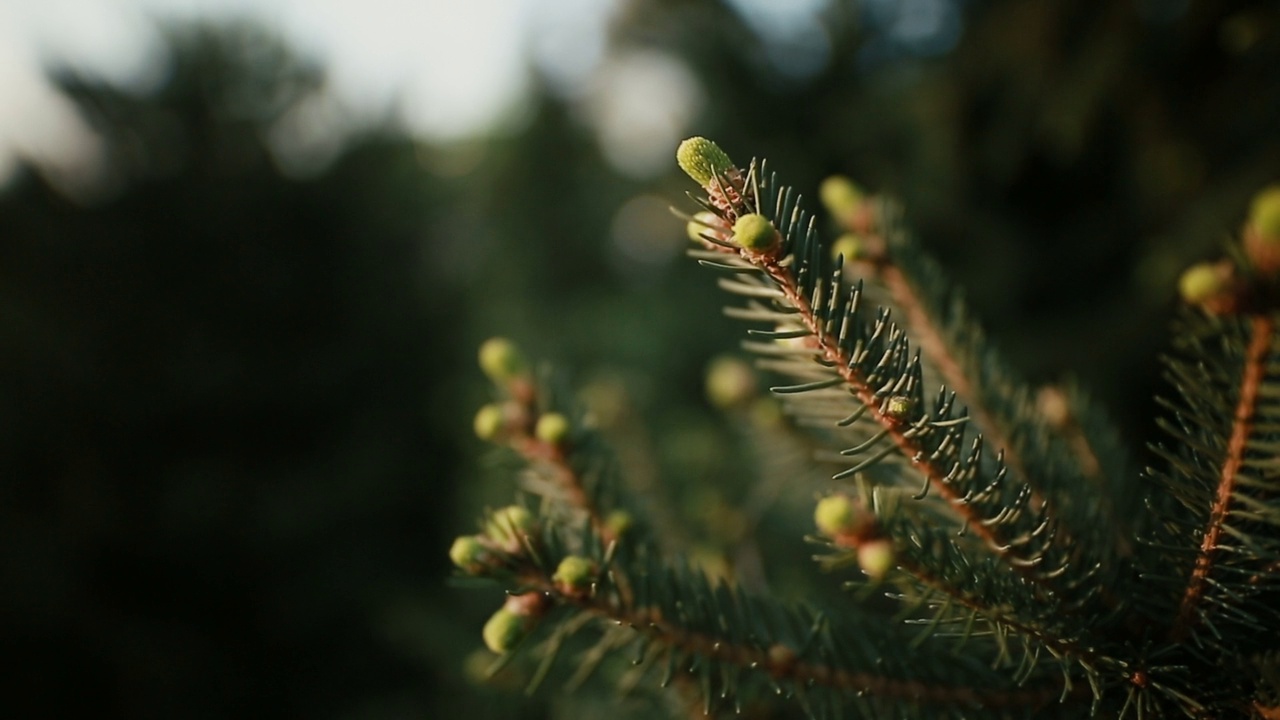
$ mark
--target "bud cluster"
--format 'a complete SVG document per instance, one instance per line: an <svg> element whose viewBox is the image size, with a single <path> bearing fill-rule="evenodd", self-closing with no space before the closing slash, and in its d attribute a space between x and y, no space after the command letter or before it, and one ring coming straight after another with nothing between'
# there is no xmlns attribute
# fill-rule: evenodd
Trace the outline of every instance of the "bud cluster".
<svg viewBox="0 0 1280 720"><path fill-rule="evenodd" d="M845 495L836 493L822 498L815 507L814 520L819 531L837 546L856 550L858 563L865 574L873 579L882 579L894 566L894 552L891 540L886 537L875 516L860 503Z"/></svg>
<svg viewBox="0 0 1280 720"><path fill-rule="evenodd" d="M1280 301L1280 184L1273 184L1258 192L1251 201L1248 216L1242 229L1243 266L1239 266L1230 259L1198 263L1185 270L1178 282L1179 295L1184 302L1201 307L1209 313L1222 315L1253 311L1259 307L1275 307Z"/></svg>

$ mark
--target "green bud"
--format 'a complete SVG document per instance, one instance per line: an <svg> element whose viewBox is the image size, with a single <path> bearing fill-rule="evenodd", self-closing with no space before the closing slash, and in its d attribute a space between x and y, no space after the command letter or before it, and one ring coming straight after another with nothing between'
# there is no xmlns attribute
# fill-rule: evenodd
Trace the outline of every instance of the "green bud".
<svg viewBox="0 0 1280 720"><path fill-rule="evenodd" d="M838 175L826 178L819 187L819 197L822 204L833 217L842 222L846 220L856 213L864 199L863 193L848 177Z"/></svg>
<svg viewBox="0 0 1280 720"><path fill-rule="evenodd" d="M702 235L710 230L714 227L722 227L722 222L719 216L715 213L706 210L696 213L686 226L686 231L690 241L703 242Z"/></svg>
<svg viewBox="0 0 1280 720"><path fill-rule="evenodd" d="M859 565L865 574L874 579L879 579L885 576L895 565L894 551L891 542L885 539L880 539L862 543L857 550L857 557Z"/></svg>
<svg viewBox="0 0 1280 720"><path fill-rule="evenodd" d="M914 402L910 397L904 396L892 396L887 401L885 405L885 415L894 420L902 421L908 419L912 412L914 406Z"/></svg>
<svg viewBox="0 0 1280 720"><path fill-rule="evenodd" d="M735 223L733 229L733 241L742 247L757 252L763 252L771 249L778 244L778 233L772 222L762 215L753 213L741 216Z"/></svg>
<svg viewBox="0 0 1280 720"><path fill-rule="evenodd" d="M459 536L452 544L449 554L452 561L458 568L470 572L474 572L484 566L489 550L476 536Z"/></svg>
<svg viewBox="0 0 1280 720"><path fill-rule="evenodd" d="M531 534L536 528L536 518L525 508L518 505L512 505L498 509L491 514L485 529L486 535L495 541L501 543L510 552L516 552L521 546L521 538Z"/></svg>
<svg viewBox="0 0 1280 720"><path fill-rule="evenodd" d="M679 145L676 156L679 167L694 180L704 187L710 185L714 177L734 167L732 161L722 149L714 142L702 137L692 137L684 141Z"/></svg>
<svg viewBox="0 0 1280 720"><path fill-rule="evenodd" d="M814 518L815 524L821 533L827 536L832 537L848 533L857 528L858 510L849 498L840 494L834 494L822 498L815 507Z"/></svg>
<svg viewBox="0 0 1280 720"><path fill-rule="evenodd" d="M705 382L707 396L711 403L717 407L727 409L740 405L753 397L756 390L756 377L749 365L740 359L732 357L722 357L714 359L708 369Z"/></svg>
<svg viewBox="0 0 1280 720"><path fill-rule="evenodd" d="M1211 263L1199 263L1187 269L1182 275L1179 281L1179 291L1183 300L1190 304L1199 304L1211 299L1228 289L1228 279L1223 276L1222 270L1218 265Z"/></svg>
<svg viewBox="0 0 1280 720"><path fill-rule="evenodd" d="M778 671L786 672L793 668L799 657L795 650L785 645L779 643L775 643L768 648L767 655L770 665Z"/></svg>
<svg viewBox="0 0 1280 720"><path fill-rule="evenodd" d="M506 338L496 337L483 342L479 351L479 365L483 372L496 382L503 382L511 380L526 373L526 366L523 358L517 346Z"/></svg>
<svg viewBox="0 0 1280 720"><path fill-rule="evenodd" d="M539 418L535 427L535 435L540 441L553 445L559 445L568 437L571 427L567 418L559 413L546 413Z"/></svg>
<svg viewBox="0 0 1280 720"><path fill-rule="evenodd" d="M485 645L493 652L497 654L505 654L514 649L527 634L528 626L528 620L503 607L494 613L483 627L482 634Z"/></svg>
<svg viewBox="0 0 1280 720"><path fill-rule="evenodd" d="M614 510L607 515L604 524L605 528L615 537L619 537L626 534L634 524L634 520L630 513L624 510Z"/></svg>
<svg viewBox="0 0 1280 720"><path fill-rule="evenodd" d="M552 577L553 582L562 589L571 593L583 592L588 589L596 574L596 566L592 561L585 557L570 555L562 559Z"/></svg>
<svg viewBox="0 0 1280 720"><path fill-rule="evenodd" d="M859 259L861 255L865 250L861 239L858 235L851 233L845 233L835 240L831 248L831 256L833 260L842 256L846 265L852 261Z"/></svg>
<svg viewBox="0 0 1280 720"><path fill-rule="evenodd" d="M488 404L480 408L474 419L474 432L481 440L493 440L501 433L505 424L505 415L501 407L495 404Z"/></svg>
<svg viewBox="0 0 1280 720"><path fill-rule="evenodd" d="M1265 188L1253 197L1250 205L1249 222L1257 233L1274 244L1280 244L1280 184L1274 184Z"/></svg>

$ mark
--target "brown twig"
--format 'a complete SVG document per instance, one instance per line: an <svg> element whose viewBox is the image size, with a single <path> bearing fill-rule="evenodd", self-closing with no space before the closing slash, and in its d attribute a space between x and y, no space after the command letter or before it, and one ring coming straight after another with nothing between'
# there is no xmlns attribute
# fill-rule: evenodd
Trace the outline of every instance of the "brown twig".
<svg viewBox="0 0 1280 720"><path fill-rule="evenodd" d="M1232 431L1220 472L1216 498L1211 509L1198 556L1170 633L1170 639L1178 643L1185 639L1195 624L1195 614L1200 600L1203 596L1213 567L1219 541L1230 506L1249 437L1253 430L1253 422L1266 369L1266 359L1274 340L1274 323L1268 315L1253 315L1250 322L1252 335L1244 360L1239 397L1234 411Z"/></svg>
<svg viewBox="0 0 1280 720"><path fill-rule="evenodd" d="M992 691L979 688L891 677L874 672L849 670L802 658L781 646L766 648L736 643L730 639L683 628L667 620L658 609L632 606L614 599L609 593L567 595L561 592L550 579L537 570L531 569L518 577L523 587L540 590L561 604L573 606L610 622L629 626L653 638L672 650L712 659L739 667L765 673L776 680L793 682L801 686L819 685L853 693L868 693L885 699L948 705L960 704L988 708L1022 708L1044 706L1062 694L1060 687Z"/></svg>

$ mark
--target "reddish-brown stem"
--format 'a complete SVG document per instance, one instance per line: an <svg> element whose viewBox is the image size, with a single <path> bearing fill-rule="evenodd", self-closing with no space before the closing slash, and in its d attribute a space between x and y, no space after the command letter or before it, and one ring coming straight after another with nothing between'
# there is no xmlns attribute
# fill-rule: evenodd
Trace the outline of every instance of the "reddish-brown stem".
<svg viewBox="0 0 1280 720"><path fill-rule="evenodd" d="M1266 359L1274 339L1274 323L1268 315L1255 315L1250 319L1251 339L1245 355L1239 394L1233 417L1233 427L1219 476L1218 488L1203 537L1199 554L1170 633L1171 640L1178 642L1185 639L1195 624L1197 607L1205 591L1218 548L1218 544L1228 512L1248 441L1253 429L1253 421L1266 368Z"/></svg>
<svg viewBox="0 0 1280 720"><path fill-rule="evenodd" d="M906 425L882 412L874 390L851 364L849 355L827 331L796 284L789 271L780 265L776 259L745 256L765 271L782 293L786 301L799 311L797 315L816 342L816 352L843 378L859 401L867 406L870 415L888 431L888 436L900 448L902 456L927 479L934 490L940 495L964 518L975 533L997 549L1005 546L991 525L985 524L970 504L960 502L957 493L944 481L949 472L928 459L928 454L918 440L906 434ZM1039 576L1020 565L1014 565L1025 576L1039 582Z"/></svg>
<svg viewBox="0 0 1280 720"><path fill-rule="evenodd" d="M947 343L908 281L898 268L891 264L883 263L878 266L877 274L888 290L895 304L904 312L913 337L922 352L938 370L949 389L968 401L968 413L982 430L988 443L993 447L1003 450L1003 462L1015 477L1030 481L1026 468L1007 437L1005 430L987 410L978 394L978 389L972 386L969 377L950 351ZM1043 499L1039 492L1033 492L1029 500L1031 510L1038 511L1043 505Z"/></svg>
<svg viewBox="0 0 1280 720"><path fill-rule="evenodd" d="M592 500L586 490L583 480L570 464L565 449L558 445L541 441L531 436L518 436L511 439L512 446L532 465L543 468L564 494L568 504L581 510L586 514L593 529L606 545L614 540L614 533L607 525L599 509Z"/></svg>
<svg viewBox="0 0 1280 720"><path fill-rule="evenodd" d="M577 597L562 594L548 578L535 571L530 571L519 577L523 587L536 588L556 599L559 603L573 606L609 621L630 626L674 650L723 662L742 668L761 671L777 680L794 682L800 685L818 685L891 699L950 705L960 704L991 708L1023 708L1045 705L1059 696L1061 689L1057 687L1000 691L889 677L872 672L841 669L819 662L804 660L779 646L764 648L734 643L730 640L683 628L665 619L657 609L637 607L616 601L607 592Z"/></svg>
<svg viewBox="0 0 1280 720"><path fill-rule="evenodd" d="M537 398L531 384L525 392L513 392L513 399L520 404L525 419L508 430L507 443L533 467L540 468L561 491L567 504L581 511L587 516L593 532L606 548L617 540L617 535L609 525L586 489L584 479L570 463L571 447L562 442L547 442L530 433L531 426L536 419ZM626 602L630 601L630 583L624 575L620 574L616 578L620 593Z"/></svg>
<svg viewBox="0 0 1280 720"><path fill-rule="evenodd" d="M1001 624L1026 636L1035 638L1045 646L1055 650L1055 655L1060 654L1091 662L1097 660L1098 656L1092 651L1067 640L1046 634L1041 630L1025 624L1013 618L992 618L992 609L984 605L968 595L959 591L954 585L933 576L927 569L913 563L899 555L898 566L928 587L945 594L963 606L983 614L993 622Z"/></svg>
<svg viewBox="0 0 1280 720"><path fill-rule="evenodd" d="M1265 720L1280 720L1280 706L1265 706L1255 701L1253 708L1256 716Z"/></svg>

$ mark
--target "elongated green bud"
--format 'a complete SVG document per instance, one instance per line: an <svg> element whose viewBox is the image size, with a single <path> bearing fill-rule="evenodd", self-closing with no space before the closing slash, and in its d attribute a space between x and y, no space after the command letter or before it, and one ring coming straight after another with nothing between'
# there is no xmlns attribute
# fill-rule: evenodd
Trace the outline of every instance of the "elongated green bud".
<svg viewBox="0 0 1280 720"><path fill-rule="evenodd" d="M756 394L756 377L750 366L744 360L726 356L714 359L708 369L705 382L707 398L718 408L726 409L743 405Z"/></svg>
<svg viewBox="0 0 1280 720"><path fill-rule="evenodd" d="M677 162L682 170L703 187L710 185L713 178L734 167L733 163L726 153L713 141L697 136L685 140L679 146L676 155Z"/></svg>
<svg viewBox="0 0 1280 720"><path fill-rule="evenodd" d="M774 248L778 245L779 239L778 233L772 222L762 215L753 213L741 216L735 223L733 229L733 241L742 247L755 252L765 252Z"/></svg>
<svg viewBox="0 0 1280 720"><path fill-rule="evenodd" d="M571 555L562 559L552 577L552 581L561 591L568 595L577 596L584 594L588 591L596 573L596 566L589 558Z"/></svg>
<svg viewBox="0 0 1280 720"><path fill-rule="evenodd" d="M819 197L821 202L830 214L839 221L843 221L853 216L859 209L864 197L862 192L848 177L837 175L826 178L819 187Z"/></svg>
<svg viewBox="0 0 1280 720"><path fill-rule="evenodd" d="M851 233L845 233L834 241L831 248L831 255L833 260L839 257L843 257L844 263L848 264L860 258L864 251L864 245L861 239L858 235Z"/></svg>
<svg viewBox="0 0 1280 720"><path fill-rule="evenodd" d="M503 654L511 652L527 634L529 619L518 615L505 607L496 611L485 624L482 631L482 635L485 645L493 652L497 654Z"/></svg>
<svg viewBox="0 0 1280 720"><path fill-rule="evenodd" d="M605 520L605 527L607 531L616 537L624 535L631 529L634 524L634 520L630 513L624 510L619 509L609 513Z"/></svg>
<svg viewBox="0 0 1280 720"><path fill-rule="evenodd" d="M486 341L481 345L478 356L480 366L483 372L496 382L506 382L526 373L526 365L522 355L516 345L506 338L496 337Z"/></svg>
<svg viewBox="0 0 1280 720"><path fill-rule="evenodd" d="M525 537L532 535L537 526L537 522L533 515L524 507L517 505L511 505L499 509L493 512L485 526L485 534L493 541L499 544L506 553L518 553L523 550Z"/></svg>
<svg viewBox="0 0 1280 720"><path fill-rule="evenodd" d="M535 427L535 435L540 441L553 445L559 445L567 439L571 428L570 423L566 417L559 413L546 413L539 418Z"/></svg>
<svg viewBox="0 0 1280 720"><path fill-rule="evenodd" d="M1212 263L1199 263L1187 269L1179 279L1179 291L1183 300L1190 304L1198 304L1206 301L1225 290L1228 286L1227 280L1222 274L1218 266Z"/></svg>
<svg viewBox="0 0 1280 720"><path fill-rule="evenodd" d="M483 568L490 552L477 536L461 536L456 538L450 549L450 557L455 566L467 572L475 572Z"/></svg>
<svg viewBox="0 0 1280 720"><path fill-rule="evenodd" d="M1258 234L1276 244L1280 244L1280 184L1274 184L1265 188L1254 197L1250 205L1249 222Z"/></svg>
<svg viewBox="0 0 1280 720"><path fill-rule="evenodd" d="M821 533L830 537L834 537L854 532L857 528L858 522L858 514L857 509L848 497L838 494L834 494L823 498L816 505L814 515L815 524Z"/></svg>
<svg viewBox="0 0 1280 720"><path fill-rule="evenodd" d="M505 416L501 406L494 404L488 404L480 408L475 417L473 425L476 436L483 440L494 440L503 430L505 423Z"/></svg>
<svg viewBox="0 0 1280 720"><path fill-rule="evenodd" d="M857 550L857 557L859 565L865 574L874 579L880 579L895 566L895 556L891 542L886 539L877 539L860 545Z"/></svg>

